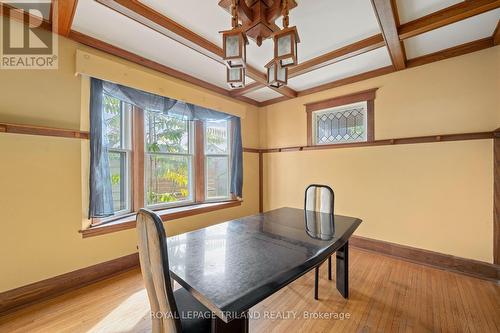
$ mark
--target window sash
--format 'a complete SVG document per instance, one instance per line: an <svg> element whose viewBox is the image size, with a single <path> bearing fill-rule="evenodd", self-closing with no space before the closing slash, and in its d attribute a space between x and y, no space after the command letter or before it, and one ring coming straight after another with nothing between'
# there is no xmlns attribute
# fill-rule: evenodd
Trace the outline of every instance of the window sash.
<svg viewBox="0 0 500 333"><path fill-rule="evenodd" d="M112 148L108 148L108 157L111 152L112 153L125 154L125 163L124 167L125 169L125 173L124 182L121 189L121 193L124 197L125 201L125 208L117 211L114 211L114 215L106 219L112 218L116 216L121 216L130 213L132 210L132 175L131 170L132 166L131 159L132 151L123 149Z"/></svg>
<svg viewBox="0 0 500 333"><path fill-rule="evenodd" d="M188 204L192 204L194 201L194 176L195 172L194 167L194 158L193 154L179 153L145 152L144 158L148 158L150 156L158 156L181 157L188 157L188 184L187 186L189 193L188 199L171 202L148 204L147 200L148 190L148 186L145 181L144 187L145 191L144 196L144 207L152 209L159 209L173 207L177 207L182 206ZM144 167L144 179L146 179L146 170Z"/></svg>
<svg viewBox="0 0 500 333"><path fill-rule="evenodd" d="M145 145L143 158L145 166L145 159L151 156L155 156L188 157L188 189L189 195L188 199L171 202L148 204L148 184L146 184L146 167L144 167L143 180L144 178L144 199L143 206L152 209L159 209L183 206L184 205L195 203L195 189L196 175L194 163L194 125L193 121L188 121L187 131L188 130L188 153L155 152L147 151L145 137L146 139L146 128L144 128L144 145ZM148 126L145 122L143 126ZM142 112L148 112L147 110Z"/></svg>
<svg viewBox="0 0 500 333"><path fill-rule="evenodd" d="M124 154L125 156L124 175L119 174L122 178L124 176L123 186L120 181L121 190L120 188L120 193L124 198L125 208L115 211L113 216L101 220L106 221L112 219L117 216L122 216L131 213L133 209L132 204L132 196L133 192L132 183L132 111L132 105L126 103L123 101L119 100L120 118L120 148L108 147L108 156L113 153ZM102 93L110 98L115 98L104 93ZM104 111L104 105L103 107L103 113Z"/></svg>
<svg viewBox="0 0 500 333"><path fill-rule="evenodd" d="M216 154L206 152L207 142L207 123L204 124L204 132L203 130L204 139L203 141L204 145L203 149L204 155L204 192L205 202L214 202L227 200L231 199L230 187L231 177L231 153L231 121L225 121L226 123L227 138L226 139L226 153L222 153ZM227 157L227 195L223 196L209 197L208 178L208 160L212 157L214 158L219 157Z"/></svg>

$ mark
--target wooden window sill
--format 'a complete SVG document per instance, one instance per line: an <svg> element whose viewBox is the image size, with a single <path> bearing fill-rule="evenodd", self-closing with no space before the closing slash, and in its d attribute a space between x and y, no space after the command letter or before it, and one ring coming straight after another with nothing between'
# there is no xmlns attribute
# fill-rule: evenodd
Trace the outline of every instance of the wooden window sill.
<svg viewBox="0 0 500 333"><path fill-rule="evenodd" d="M201 214L222 209L239 206L241 205L242 201L238 200L233 200L229 201L212 203L205 203L181 207L171 208L155 211L161 217L163 221L168 221ZM82 235L83 238L92 237L115 232L123 230L135 228L136 226L135 214L133 215L126 216L101 225L91 226L89 228L79 231Z"/></svg>

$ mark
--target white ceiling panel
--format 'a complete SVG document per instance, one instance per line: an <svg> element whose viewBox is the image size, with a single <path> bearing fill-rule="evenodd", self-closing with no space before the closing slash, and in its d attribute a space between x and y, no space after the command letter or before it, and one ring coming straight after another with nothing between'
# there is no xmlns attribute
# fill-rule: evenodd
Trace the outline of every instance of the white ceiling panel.
<svg viewBox="0 0 500 333"><path fill-rule="evenodd" d="M73 23L72 29L119 47L146 58L221 87L227 88L225 66L183 45L126 17L119 13L92 0L79 0Z"/></svg>
<svg viewBox="0 0 500 333"><path fill-rule="evenodd" d="M391 65L391 61L386 47L382 47L377 49L339 62L322 68L293 78L288 81L290 87L297 90L302 90L355 75L372 70Z"/></svg>
<svg viewBox="0 0 500 333"><path fill-rule="evenodd" d="M246 94L244 96L248 97L257 101L260 102L279 97L283 96L282 95L267 87L266 87L259 89Z"/></svg>
<svg viewBox="0 0 500 333"><path fill-rule="evenodd" d="M407 58L410 59L435 52L479 39L488 37L492 35L500 17L500 9L496 9L447 26L404 40Z"/></svg>
<svg viewBox="0 0 500 333"><path fill-rule="evenodd" d="M231 26L231 18L228 12L218 6L218 1L196 0L140 0L140 2L165 16L166 16L197 34L217 45L222 46L222 40L219 31L228 30Z"/></svg>
<svg viewBox="0 0 500 333"><path fill-rule="evenodd" d="M298 6L290 11L290 26L296 25L301 39L298 52L300 61L304 61L322 54L371 36L380 32L379 26L373 11L370 1L364 0L335 1L329 0L319 0L309 1L297 0ZM142 3L170 18L219 46L223 45L219 31L230 29L230 14L217 5L218 1L182 0L141 0ZM247 47L247 63L264 71L264 66L273 56L273 42L267 38L259 48L252 40ZM276 23L281 26L281 19L277 19Z"/></svg>
<svg viewBox="0 0 500 333"><path fill-rule="evenodd" d="M371 4L370 0L353 0L345 1L323 0L297 0L298 6L294 9L290 11L290 26L297 26L301 41L298 52L301 61L307 60L371 36L380 33L379 25Z"/></svg>
<svg viewBox="0 0 500 333"><path fill-rule="evenodd" d="M453 5L457 3L464 2L461 0L397 0L397 5L400 23L406 23L448 7Z"/></svg>

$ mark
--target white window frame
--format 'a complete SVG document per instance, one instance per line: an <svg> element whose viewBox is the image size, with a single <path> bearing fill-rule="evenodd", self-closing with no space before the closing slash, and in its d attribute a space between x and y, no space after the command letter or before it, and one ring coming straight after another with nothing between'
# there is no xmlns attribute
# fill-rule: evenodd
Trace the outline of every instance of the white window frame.
<svg viewBox="0 0 500 333"><path fill-rule="evenodd" d="M361 142L368 142L368 101L361 101L363 102L358 102L339 106L312 112L312 125L313 145L329 145L350 143ZM340 113L358 107L363 107L363 115L364 133L362 137L355 139L343 139L339 141L331 142L318 142L317 133L317 119L324 114L336 113Z"/></svg>
<svg viewBox="0 0 500 333"><path fill-rule="evenodd" d="M230 187L231 179L231 138L232 140L231 133L232 125L230 120L225 120L227 128L227 154L209 154L206 152L207 142L207 135L206 128L207 122L204 122L203 126L204 134L204 145L203 149L204 157L204 177L205 181L204 185L205 201L203 202L214 202L225 201L231 199ZM228 176L227 189L228 196L223 196L208 198L208 157L227 157Z"/></svg>

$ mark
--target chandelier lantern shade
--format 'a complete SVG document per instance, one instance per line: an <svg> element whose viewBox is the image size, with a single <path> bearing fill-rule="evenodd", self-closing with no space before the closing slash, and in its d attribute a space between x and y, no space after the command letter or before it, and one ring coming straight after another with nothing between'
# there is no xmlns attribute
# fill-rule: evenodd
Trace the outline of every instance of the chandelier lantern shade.
<svg viewBox="0 0 500 333"><path fill-rule="evenodd" d="M245 85L245 69L243 68L229 68L229 67L225 70L227 70L227 82L230 88L233 89L243 88Z"/></svg>
<svg viewBox="0 0 500 333"><path fill-rule="evenodd" d="M228 68L242 68L246 67L246 45L248 44L248 40L244 33L243 33L238 29L232 29L234 30L223 31L223 59L225 63Z"/></svg>
<svg viewBox="0 0 500 333"><path fill-rule="evenodd" d="M272 87L279 88L282 86L287 85L288 75L288 68L282 66L280 60L273 59L266 65L267 71L267 81L268 85Z"/></svg>
<svg viewBox="0 0 500 333"><path fill-rule="evenodd" d="M280 62L282 67L286 67L293 66L298 64L297 51L297 45L300 41L298 33L296 27L291 27L289 28L285 28L280 31L276 32L273 36L274 44L274 59Z"/></svg>

